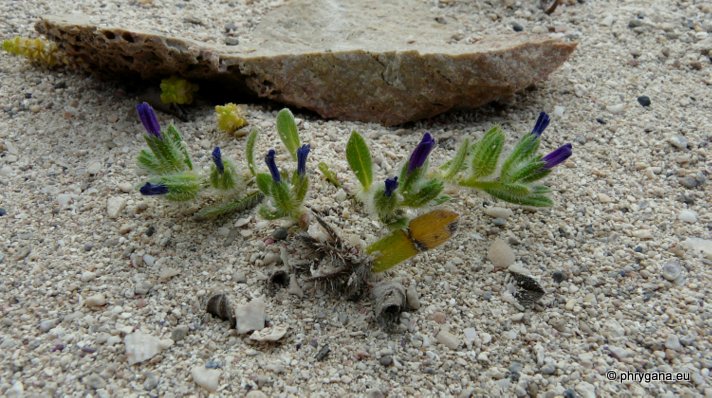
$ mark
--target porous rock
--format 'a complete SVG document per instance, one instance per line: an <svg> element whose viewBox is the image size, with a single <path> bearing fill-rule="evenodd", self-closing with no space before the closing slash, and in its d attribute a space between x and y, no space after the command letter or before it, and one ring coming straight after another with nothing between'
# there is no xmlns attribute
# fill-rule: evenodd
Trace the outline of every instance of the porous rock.
<svg viewBox="0 0 712 398"><path fill-rule="evenodd" d="M461 42L452 42L457 26L435 23L427 4L405 0L382 1L377 0L295 0L276 8L266 15L251 37L240 38L239 45L229 46L216 45L125 28L103 26L84 16L45 16L36 25L36 30L56 42L74 64L94 72L155 78L177 75L193 80L208 80L227 91L239 91L317 112L324 118L365 121L393 125L434 116L452 109L477 107L495 100L510 97L516 92L544 79L569 57L577 45L540 34L516 34L478 38ZM408 10L409 18L402 18L402 10Z"/></svg>

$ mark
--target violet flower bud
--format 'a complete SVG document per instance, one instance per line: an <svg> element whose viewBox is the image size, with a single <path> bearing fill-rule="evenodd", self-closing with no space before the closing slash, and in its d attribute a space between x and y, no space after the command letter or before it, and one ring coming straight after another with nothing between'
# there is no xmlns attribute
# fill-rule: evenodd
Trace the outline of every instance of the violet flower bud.
<svg viewBox="0 0 712 398"><path fill-rule="evenodd" d="M275 161L275 149L270 149L265 157L265 161L268 167L271 174L273 180L277 183L281 182L281 177Z"/></svg>
<svg viewBox="0 0 712 398"><path fill-rule="evenodd" d="M299 176L304 176L306 171L306 163L307 157L310 151L310 144L306 144L298 148L297 151L298 164L297 165L297 172Z"/></svg>
<svg viewBox="0 0 712 398"><path fill-rule="evenodd" d="M435 145L435 141L429 133L425 133L421 141L412 153L408 163L407 171L409 175L411 173L416 169L423 166L428 156L434 147Z"/></svg>
<svg viewBox="0 0 712 398"><path fill-rule="evenodd" d="M167 186L162 184L153 184L148 182L140 188L140 193L147 196L160 195L167 194L169 191Z"/></svg>
<svg viewBox="0 0 712 398"><path fill-rule="evenodd" d="M220 147L216 146L212 152L212 159L220 175L224 173L224 165L221 156L221 152Z"/></svg>
<svg viewBox="0 0 712 398"><path fill-rule="evenodd" d="M389 178L385 180L385 189L384 193L386 197L391 197L393 193L398 187L398 177L392 177L394 178Z"/></svg>
<svg viewBox="0 0 712 398"><path fill-rule="evenodd" d="M541 112L539 116L531 133L532 134L537 135L535 136L540 137L544 131L548 126L550 122L550 118L549 117L545 112Z"/></svg>
<svg viewBox="0 0 712 398"><path fill-rule="evenodd" d="M146 130L149 134L154 136L158 138L162 138L161 133L160 125L157 119L157 117L152 107L148 103L144 102L136 106L139 117Z"/></svg>
<svg viewBox="0 0 712 398"><path fill-rule="evenodd" d="M541 159L545 163L543 167L545 169L551 169L556 166L562 163L569 158L572 154L572 143L567 143L548 154Z"/></svg>

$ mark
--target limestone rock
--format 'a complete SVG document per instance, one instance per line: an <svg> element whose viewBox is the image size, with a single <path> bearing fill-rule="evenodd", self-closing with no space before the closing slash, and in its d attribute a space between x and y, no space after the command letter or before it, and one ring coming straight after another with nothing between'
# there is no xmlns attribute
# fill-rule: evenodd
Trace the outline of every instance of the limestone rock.
<svg viewBox="0 0 712 398"><path fill-rule="evenodd" d="M239 46L212 45L154 33L100 25L83 16L46 16L35 25L38 31L57 43L76 65L95 72L152 78L179 75L192 80L207 80L220 87L222 92L245 92L292 106L312 110L326 118L366 121L394 125L434 116L452 109L477 107L495 100L505 98L545 78L569 57L577 45L542 35L524 33L480 38L472 43L453 41L456 24L437 24L425 3L402 0L383 2L379 0L295 0L276 8L266 15L251 37L240 38Z"/></svg>

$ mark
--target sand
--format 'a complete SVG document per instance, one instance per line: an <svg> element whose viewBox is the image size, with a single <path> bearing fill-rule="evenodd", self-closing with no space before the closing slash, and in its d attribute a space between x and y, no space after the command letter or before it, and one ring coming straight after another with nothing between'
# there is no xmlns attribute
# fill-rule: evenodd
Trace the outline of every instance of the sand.
<svg viewBox="0 0 712 398"><path fill-rule="evenodd" d="M359 206L319 178L315 164L325 159L353 191L357 182L348 172L343 153L349 131L360 130L372 143L379 179L392 174L427 130L439 140L431 162L436 165L451 157L462 136L479 137L493 124L502 124L510 145L530 130L540 110L550 112L553 121L544 136L543 152L573 142L574 156L549 178L556 203L552 209L534 211L503 203L471 191L454 191L451 208L461 213L460 232L444 246L397 267L389 276L415 282L421 307L404 315L397 333L387 333L374 324L370 301L350 302L322 292L305 290L302 298L283 289L270 295L264 281L281 243L268 239L281 222L264 222L252 212L205 224L189 220L186 209L137 193L142 180L134 165L144 134L133 108L143 97L122 84L64 70L44 71L6 54L0 56L0 205L5 214L0 217L0 396L207 396L308 396L712 396L709 294L712 286L711 259L690 249L690 241L708 249L712 238L711 185L712 67L712 7L702 1L570 1L548 17L538 7L538 1L428 1L434 16L461 26L462 40L473 40L481 34L511 32L515 23L528 32L548 32L580 43L573 57L547 81L505 102L392 129L373 124L321 120L313 115L296 112L303 141L312 144L310 206L328 212L327 219L350 241L366 245L384 232ZM0 36L31 35L33 22L41 15L74 11L105 16L107 23L156 28L202 40L225 40L253 29L265 12L283 2L151 0L70 2L0 2ZM215 289L226 290L238 306L263 296L269 323L289 330L277 343L257 343L204 312L199 299ZM210 106L195 106L189 122L173 121L185 136L196 163L207 168L213 144L222 146L224 155L244 164L244 141L218 132ZM547 292L537 309L521 309L508 298L505 276L487 257L489 246L499 237L514 250L516 263L530 271ZM248 122L262 130L258 153L279 144L273 125L278 106L247 105ZM157 352L147 360L130 366L126 347L136 340L149 341ZM681 381L620 382L626 372L681 375ZM495 205L513 210L505 221L484 214L484 208ZM640 95L651 99L647 107L638 102ZM160 113L160 121L167 124L173 117Z"/></svg>

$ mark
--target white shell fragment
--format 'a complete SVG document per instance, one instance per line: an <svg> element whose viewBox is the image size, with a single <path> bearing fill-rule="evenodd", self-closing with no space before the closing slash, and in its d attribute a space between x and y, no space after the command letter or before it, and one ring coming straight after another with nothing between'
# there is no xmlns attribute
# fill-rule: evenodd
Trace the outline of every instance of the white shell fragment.
<svg viewBox="0 0 712 398"><path fill-rule="evenodd" d="M496 271L507 269L510 265L514 263L515 259L515 255L513 251L510 247L504 240L497 238L492 244L489 249L488 254L488 258L494 265Z"/></svg>
<svg viewBox="0 0 712 398"><path fill-rule="evenodd" d="M283 338L287 334L288 330L288 326L272 326L274 327L265 328L261 330L253 332L249 339L260 342L276 342Z"/></svg>
<svg viewBox="0 0 712 398"><path fill-rule="evenodd" d="M125 348L129 363L131 365L145 361L153 357L170 345L163 342L157 337L138 331L135 332L127 335L124 340Z"/></svg>
<svg viewBox="0 0 712 398"><path fill-rule="evenodd" d="M221 370L215 369L209 369L202 366L197 366L192 369L191 374L193 379L195 383L202 387L211 392L216 392L219 386L219 379L221 375Z"/></svg>
<svg viewBox="0 0 712 398"><path fill-rule="evenodd" d="M263 298L257 298L246 304L237 307L235 311L237 334L245 334L252 331L263 330L265 323L265 315L266 305Z"/></svg>

